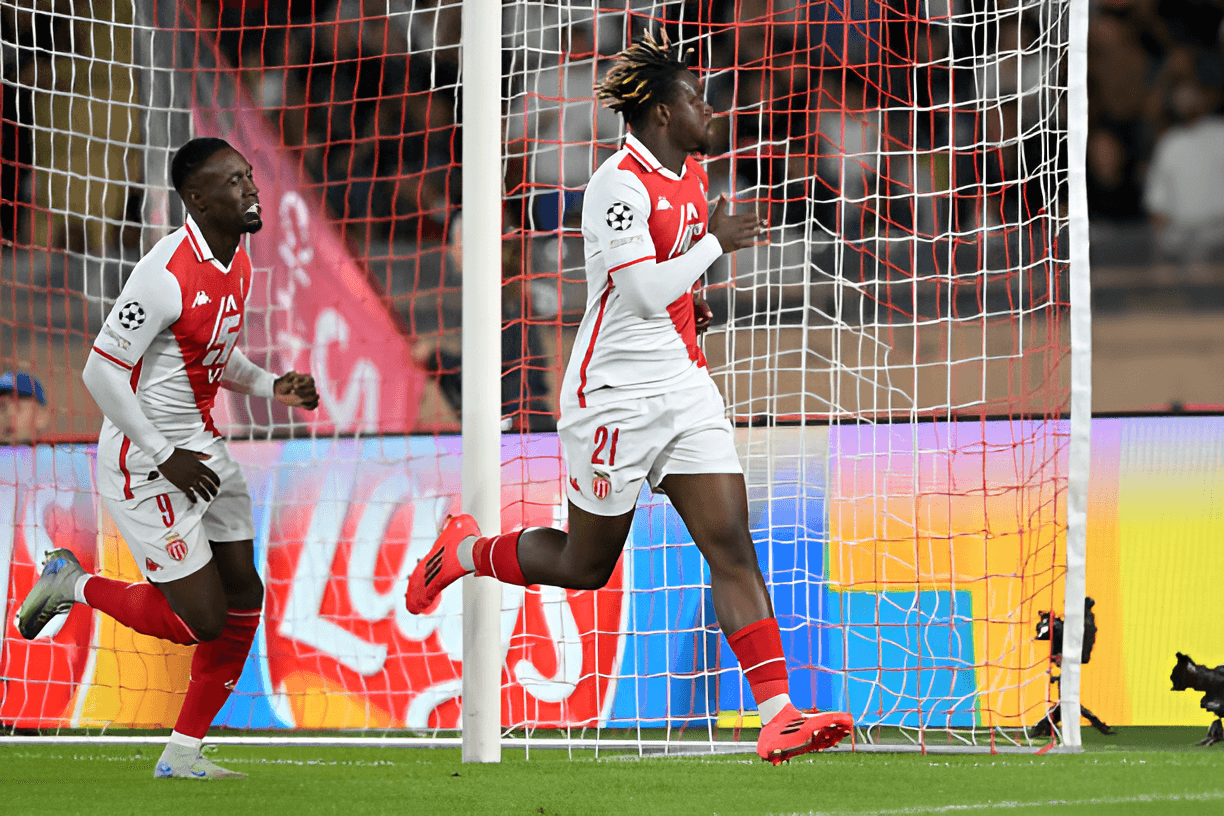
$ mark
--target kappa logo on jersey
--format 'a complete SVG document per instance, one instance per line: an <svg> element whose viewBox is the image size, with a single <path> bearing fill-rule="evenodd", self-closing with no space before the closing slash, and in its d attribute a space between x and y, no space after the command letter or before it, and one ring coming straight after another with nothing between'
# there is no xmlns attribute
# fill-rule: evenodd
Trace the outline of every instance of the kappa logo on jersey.
<svg viewBox="0 0 1224 816"><path fill-rule="evenodd" d="M672 209L672 205L668 199L664 196L660 196L658 200L656 205L656 209L661 211L662 210Z"/></svg>
<svg viewBox="0 0 1224 816"><path fill-rule="evenodd" d="M628 205L620 202L616 202L609 207L606 214L606 222L608 226L617 231L624 231L629 229L633 223L633 214Z"/></svg>
<svg viewBox="0 0 1224 816"><path fill-rule="evenodd" d="M611 491L611 483L608 475L594 470L594 478L592 484L592 490L596 498L601 500L607 498Z"/></svg>
<svg viewBox="0 0 1224 816"><path fill-rule="evenodd" d="M186 556L188 552L188 548L185 542L180 538L175 538L166 545L166 551L170 558L177 562L182 561Z"/></svg>
<svg viewBox="0 0 1224 816"><path fill-rule="evenodd" d="M193 307L207 304L211 302L211 300L205 291L199 290L192 304Z"/></svg>
<svg viewBox="0 0 1224 816"><path fill-rule="evenodd" d="M146 571L151 572L157 571L162 569L162 566L157 563L150 558L146 557Z"/></svg>
<svg viewBox="0 0 1224 816"><path fill-rule="evenodd" d="M135 301L130 301L122 306L118 313L118 320L121 327L127 330L133 330L140 327L145 321L146 315L144 310L140 303Z"/></svg>

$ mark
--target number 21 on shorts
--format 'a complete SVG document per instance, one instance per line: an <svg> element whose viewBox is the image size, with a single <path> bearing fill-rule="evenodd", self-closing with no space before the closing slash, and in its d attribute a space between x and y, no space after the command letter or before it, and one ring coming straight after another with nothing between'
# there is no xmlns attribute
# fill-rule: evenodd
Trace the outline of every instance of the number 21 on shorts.
<svg viewBox="0 0 1224 816"><path fill-rule="evenodd" d="M608 426L599 426L596 430L594 436L595 449L591 459L591 464L611 467L615 466L616 451L619 434L619 428L614 428L609 431ZM608 448L606 461L603 459L605 448Z"/></svg>

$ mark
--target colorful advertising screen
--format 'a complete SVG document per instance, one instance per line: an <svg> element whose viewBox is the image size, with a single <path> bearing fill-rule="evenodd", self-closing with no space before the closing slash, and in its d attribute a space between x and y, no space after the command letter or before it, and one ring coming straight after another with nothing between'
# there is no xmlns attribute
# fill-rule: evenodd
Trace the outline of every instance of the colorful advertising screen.
<svg viewBox="0 0 1224 816"><path fill-rule="evenodd" d="M1047 461L1017 463L1015 439L1036 433L1036 423L974 423L786 428L769 430L769 457L749 455L762 430L739 431L750 486L767 470L769 489L750 489L750 522L783 635L797 705L848 708L861 724L955 726L1035 721L1048 701L1049 648L1006 620L1018 597L1033 610L1061 610L1061 576L1030 552L1036 539L1023 531L1065 524L1064 452L1054 451ZM237 728L452 729L460 722L462 662L460 586L450 587L427 615L410 616L402 604L407 575L432 544L441 519L458 509L462 448L457 437L383 437L361 440L235 441L230 448L244 469L255 504L256 556L266 587L264 618L242 678L216 724ZM1094 420L1086 589L1095 600L1099 633L1083 678L1082 701L1110 724L1205 724L1196 694L1170 692L1169 674L1179 650L1208 665L1224 662L1224 623L1210 612L1214 585L1224 572L1224 417ZM503 586L501 647L504 726L681 727L715 722L719 714L756 708L714 616L707 568L666 499L645 489L624 556L608 586L597 592ZM0 657L0 722L20 727L167 727L173 724L187 683L191 649L136 634L82 605L54 620L36 640L24 641L14 627L14 615L50 549L67 546L92 571L136 582L141 574L93 491L93 447L0 448L0 582L8 590ZM541 434L503 438L503 529L563 525L563 468L556 436Z"/></svg>

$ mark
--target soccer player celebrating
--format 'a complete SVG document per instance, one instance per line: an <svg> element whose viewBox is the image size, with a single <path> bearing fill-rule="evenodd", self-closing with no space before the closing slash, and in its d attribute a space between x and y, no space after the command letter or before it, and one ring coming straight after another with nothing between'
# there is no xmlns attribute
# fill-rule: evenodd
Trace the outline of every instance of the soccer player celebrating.
<svg viewBox="0 0 1224 816"><path fill-rule="evenodd" d="M574 589L601 588L611 576L631 528L637 498L644 481L669 496L710 567L713 601L718 620L751 686L763 724L757 746L759 756L776 764L799 754L834 746L854 725L848 713L802 713L791 702L780 633L750 533L746 487L725 408L697 341L697 323L709 322L707 306L695 317L692 287L719 256L757 243L766 226L755 214L731 215L724 197L707 216L707 177L693 154L707 153L711 110L693 73L674 55L665 35L658 41L649 35L623 52L596 91L623 118L631 131L623 147L595 172L585 192L582 220L588 287L587 307L563 381L558 429L568 469L569 529L532 528L494 537L482 537L473 518L462 514L447 520L434 547L409 578L406 602L411 613L426 613L445 587L469 572L517 585L545 584Z"/></svg>
<svg viewBox="0 0 1224 816"><path fill-rule="evenodd" d="M188 689L175 728L155 768L154 777L216 778L244 776L215 765L201 755L202 738L241 674L262 612L263 586L254 564L252 507L245 479L213 423L210 412L219 387L313 410L319 402L312 376L291 372L278 378L251 362L234 344L243 326L245 301L251 287L251 262L239 239L262 228L259 198L249 162L221 138L196 138L183 145L172 158L171 179L189 214L184 225L157 243L136 266L97 337L83 373L84 382L105 416L97 450L97 485L103 501L148 582L132 584L85 573L72 552L62 549L51 552L42 574L18 611L18 629L25 638L34 638L54 615L82 602L138 632L184 645L196 644Z"/></svg>

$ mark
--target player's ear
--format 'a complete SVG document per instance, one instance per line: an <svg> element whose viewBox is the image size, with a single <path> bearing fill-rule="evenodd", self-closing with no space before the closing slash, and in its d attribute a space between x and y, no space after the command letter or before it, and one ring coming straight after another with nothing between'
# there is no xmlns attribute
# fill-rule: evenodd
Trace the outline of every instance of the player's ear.
<svg viewBox="0 0 1224 816"><path fill-rule="evenodd" d="M661 102L654 105L651 115L657 124L664 128L668 126L671 116L671 111L668 103Z"/></svg>
<svg viewBox="0 0 1224 816"><path fill-rule="evenodd" d="M193 181L189 181L184 187L182 194L184 202L188 209L197 212L202 213L208 208L199 188Z"/></svg>

